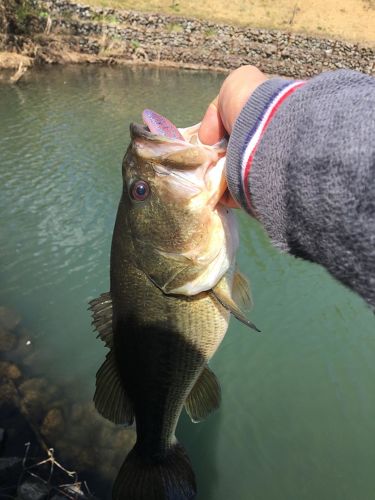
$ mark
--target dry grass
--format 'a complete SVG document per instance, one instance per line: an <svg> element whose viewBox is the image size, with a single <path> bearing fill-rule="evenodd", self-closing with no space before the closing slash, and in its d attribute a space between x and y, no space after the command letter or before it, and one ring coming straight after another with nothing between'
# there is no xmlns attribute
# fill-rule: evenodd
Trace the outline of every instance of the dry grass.
<svg viewBox="0 0 375 500"><path fill-rule="evenodd" d="M212 0L206 3L199 0L85 0L91 5L165 13L200 18L232 24L238 24L271 29L278 29L315 34L349 40L375 43L375 0L240 0Z"/></svg>
<svg viewBox="0 0 375 500"><path fill-rule="evenodd" d="M0 68L5 69L10 69L15 70L19 68L20 64L26 68L32 66L32 60L30 57L23 55L11 52L0 52Z"/></svg>

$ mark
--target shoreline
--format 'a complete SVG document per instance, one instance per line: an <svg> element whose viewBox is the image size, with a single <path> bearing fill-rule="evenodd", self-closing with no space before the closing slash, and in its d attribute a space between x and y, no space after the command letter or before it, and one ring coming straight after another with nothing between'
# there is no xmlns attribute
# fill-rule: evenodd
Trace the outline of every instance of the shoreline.
<svg viewBox="0 0 375 500"><path fill-rule="evenodd" d="M287 32L231 25L178 16L101 8L95 8L70 2L66 0L39 3L39 15L35 18L31 33L18 35L0 34L0 68L3 80L9 79L9 73L18 82L15 71L19 70L22 74L33 66L55 64L84 64L137 65L226 72L244 64L253 64L266 73L295 78L308 78L323 71L344 68L353 69L375 76L375 44L362 44Z"/></svg>

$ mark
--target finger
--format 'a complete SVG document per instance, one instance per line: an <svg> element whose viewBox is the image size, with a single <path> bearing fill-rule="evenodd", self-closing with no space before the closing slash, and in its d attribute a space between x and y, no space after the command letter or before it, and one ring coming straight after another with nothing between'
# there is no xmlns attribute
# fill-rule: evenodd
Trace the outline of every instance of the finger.
<svg viewBox="0 0 375 500"><path fill-rule="evenodd" d="M203 118L198 134L199 138L203 144L208 144L212 145L220 141L225 134L225 129L222 123L218 109L217 105L218 101L218 96L211 103L208 108Z"/></svg>

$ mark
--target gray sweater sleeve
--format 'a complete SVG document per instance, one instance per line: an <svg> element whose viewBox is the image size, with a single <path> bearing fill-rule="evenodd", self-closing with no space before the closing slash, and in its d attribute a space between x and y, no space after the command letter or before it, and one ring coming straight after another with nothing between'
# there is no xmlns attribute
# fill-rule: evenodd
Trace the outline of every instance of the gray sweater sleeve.
<svg viewBox="0 0 375 500"><path fill-rule="evenodd" d="M347 70L321 74L302 84L277 78L268 81L258 87L245 106L236 122L228 145L227 162L227 181L232 195L248 212L260 220L275 246L287 252L322 265L337 279L358 293L375 309L375 78Z"/></svg>

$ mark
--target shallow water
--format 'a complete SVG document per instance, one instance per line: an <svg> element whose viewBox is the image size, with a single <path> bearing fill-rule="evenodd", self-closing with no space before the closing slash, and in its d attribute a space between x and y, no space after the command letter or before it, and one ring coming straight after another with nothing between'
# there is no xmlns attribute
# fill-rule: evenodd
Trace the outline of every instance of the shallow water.
<svg viewBox="0 0 375 500"><path fill-rule="evenodd" d="M221 382L223 393L222 407L204 423L193 425L185 416L181 420L178 437L188 450L197 476L200 500L355 500L375 499L375 319L362 300L335 282L320 268L279 253L271 247L262 229L245 215L239 215L242 243L239 258L240 268L250 277L255 304L251 317L263 334L255 334L232 319L228 333L211 365ZM115 214L121 190L120 164L129 138L128 123L139 120L142 109L148 107L164 114L181 126L196 123L219 87L223 75L185 71L120 68L81 67L77 68L54 68L30 74L15 87L0 86L0 283L0 303L19 310L29 330L34 351L33 369L58 385L67 386L72 401L86 401L93 396L95 373L106 351L91 330L87 302L109 288L109 250Z"/></svg>

